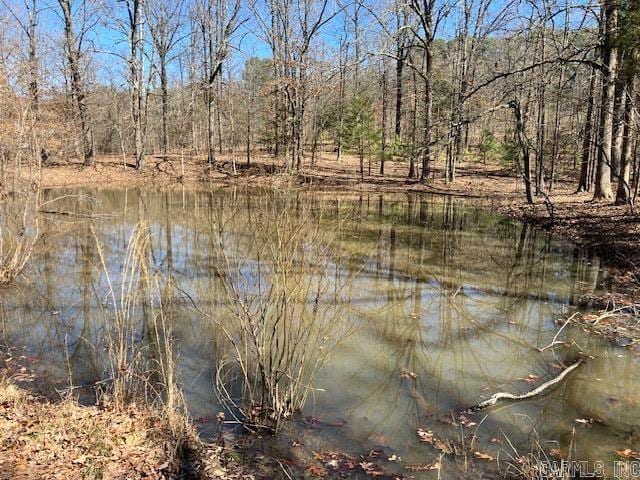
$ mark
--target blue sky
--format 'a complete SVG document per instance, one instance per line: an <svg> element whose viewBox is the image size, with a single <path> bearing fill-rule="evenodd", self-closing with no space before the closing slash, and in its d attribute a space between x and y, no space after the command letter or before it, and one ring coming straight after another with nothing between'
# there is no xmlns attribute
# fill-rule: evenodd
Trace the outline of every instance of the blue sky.
<svg viewBox="0 0 640 480"><path fill-rule="evenodd" d="M76 32L80 31L83 22L91 27L86 39L86 46L92 57L95 70L94 79L101 83L126 86L126 58L128 45L123 25L126 11L124 2L116 0L75 0L74 5L77 21ZM43 62L54 77L58 76L62 67L61 54L62 21L57 0L37 0L39 7L39 30L40 50L43 56ZM246 2L241 9L239 18L243 23L236 33L232 43L235 47L227 66L235 75L239 74L246 60L253 56L267 58L272 55L269 46L261 37L260 26ZM319 53L318 45L323 45L322 52L328 55L337 50L340 39L344 35L345 21L348 29L353 28L344 11L352 11L355 4L338 4L336 0L329 0L328 13L343 9L320 32L314 53ZM24 0L0 0L7 4L0 3L0 11L6 20L4 27L6 36L13 37L19 31L13 18L8 12L7 7L18 17L26 20L27 16ZM363 52L377 52L382 46L374 43L375 37L368 34L367 30L378 29L375 18L365 8L361 10L364 34ZM454 5L438 33L440 37L450 38L455 30L453 26L460 14ZM377 18L394 19L387 14L391 0L370 0L369 5ZM491 16L497 15L509 0L495 0L489 10ZM531 3L523 0L516 0L520 14L531 12ZM176 47L176 53L188 47L189 39L185 24L182 43ZM180 77L179 64L176 60L170 67L170 74L175 79ZM258 0L259 9L266 13L265 0ZM186 0L185 12L197 0ZM582 11L576 10L574 23L582 16ZM21 52L14 51L10 54L16 59ZM574 3L576 7L585 7L587 3ZM565 20L561 17L555 25L559 26ZM565 5L565 0L557 0L562 3L557 7Z"/></svg>

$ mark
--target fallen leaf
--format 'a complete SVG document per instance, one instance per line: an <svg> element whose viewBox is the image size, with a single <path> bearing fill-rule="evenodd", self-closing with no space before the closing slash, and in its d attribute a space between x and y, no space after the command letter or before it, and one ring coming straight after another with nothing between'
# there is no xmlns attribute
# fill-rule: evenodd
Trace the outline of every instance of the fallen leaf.
<svg viewBox="0 0 640 480"><path fill-rule="evenodd" d="M532 374L530 374L524 377L518 377L517 380L523 381L529 383L535 383L540 377L536 375Z"/></svg>
<svg viewBox="0 0 640 480"><path fill-rule="evenodd" d="M433 432L421 429L417 429L417 433L421 442L430 443L428 444L433 444L433 443L435 439Z"/></svg>
<svg viewBox="0 0 640 480"><path fill-rule="evenodd" d="M315 465L310 465L306 468L307 472L313 476L322 478L326 476L327 474L327 470L323 467L321 465L317 465L313 464Z"/></svg>
<svg viewBox="0 0 640 480"><path fill-rule="evenodd" d="M405 370L402 370L400 374L400 378L405 379L416 379L417 377L417 375L413 372Z"/></svg>
<svg viewBox="0 0 640 480"><path fill-rule="evenodd" d="M489 461L493 461L494 459L495 458L490 455L479 451L475 451L477 452L474 452L475 457L479 459Z"/></svg>
<svg viewBox="0 0 640 480"><path fill-rule="evenodd" d="M434 445L437 449L446 454L450 454L454 452L453 451L449 444L439 440L434 441Z"/></svg>
<svg viewBox="0 0 640 480"><path fill-rule="evenodd" d="M640 452L633 451L628 448L626 448L622 450L614 450L614 453L623 458L628 459L632 458L635 459L640 459Z"/></svg>
<svg viewBox="0 0 640 480"><path fill-rule="evenodd" d="M405 467L405 469L414 472L426 471L435 470L440 470L441 468L441 463L442 462L438 461L430 464L420 465L409 465Z"/></svg>
<svg viewBox="0 0 640 480"><path fill-rule="evenodd" d="M366 474L366 475L376 477L380 476L384 476L384 472L381 467L372 462L362 462L358 465L363 469Z"/></svg>
<svg viewBox="0 0 640 480"><path fill-rule="evenodd" d="M370 458L374 458L375 459L379 458L384 455L384 451L380 449L374 449L370 451L367 456Z"/></svg>

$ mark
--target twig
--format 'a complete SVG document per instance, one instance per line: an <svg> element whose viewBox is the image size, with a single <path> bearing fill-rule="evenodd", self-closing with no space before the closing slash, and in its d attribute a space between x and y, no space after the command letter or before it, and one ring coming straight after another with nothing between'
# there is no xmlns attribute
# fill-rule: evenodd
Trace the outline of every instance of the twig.
<svg viewBox="0 0 640 480"><path fill-rule="evenodd" d="M557 340L557 339L563 330L578 314L578 312L576 312L568 318L562 326L558 331L554 337L551 343L544 347L537 349L541 352L543 352L548 349L558 344L563 344L566 342L558 341Z"/></svg>
<svg viewBox="0 0 640 480"><path fill-rule="evenodd" d="M560 382L572 371L582 364L584 360L580 359L561 372L558 376L542 384L533 390L523 394L518 395L505 392L499 392L495 394L490 398L476 405L469 408L468 411L477 411L496 404L500 400L504 399L509 400L524 400L539 395L552 386Z"/></svg>

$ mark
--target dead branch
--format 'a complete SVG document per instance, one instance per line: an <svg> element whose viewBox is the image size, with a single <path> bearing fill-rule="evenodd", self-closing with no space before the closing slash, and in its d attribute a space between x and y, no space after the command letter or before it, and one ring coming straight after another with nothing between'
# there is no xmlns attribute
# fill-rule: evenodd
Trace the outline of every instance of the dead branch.
<svg viewBox="0 0 640 480"><path fill-rule="evenodd" d="M557 345L564 345L565 342L557 340L559 336L566 326L570 324L575 317L580 313L576 312L569 317L555 335L551 343L543 347L538 349L541 353Z"/></svg>
<svg viewBox="0 0 640 480"><path fill-rule="evenodd" d="M500 400L522 400L531 398L539 395L551 387L561 382L570 372L574 370L583 363L584 359L580 359L561 372L558 376L542 384L533 390L526 393L517 395L506 392L498 392L488 399L476 405L469 408L468 411L477 411L496 404Z"/></svg>

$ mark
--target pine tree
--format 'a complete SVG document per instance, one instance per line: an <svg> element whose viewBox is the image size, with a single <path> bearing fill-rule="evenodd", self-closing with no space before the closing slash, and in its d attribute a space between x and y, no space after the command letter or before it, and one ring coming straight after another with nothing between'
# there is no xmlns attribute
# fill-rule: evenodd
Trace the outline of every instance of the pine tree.
<svg viewBox="0 0 640 480"><path fill-rule="evenodd" d="M358 155L359 161L361 179L364 179L364 161L365 157L369 157L369 175L371 172L371 157L377 151L380 140L380 129L376 126L371 99L363 95L357 95L352 100L347 110L341 135L344 149Z"/></svg>

